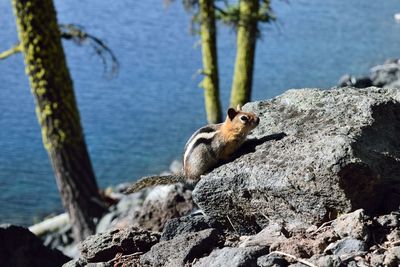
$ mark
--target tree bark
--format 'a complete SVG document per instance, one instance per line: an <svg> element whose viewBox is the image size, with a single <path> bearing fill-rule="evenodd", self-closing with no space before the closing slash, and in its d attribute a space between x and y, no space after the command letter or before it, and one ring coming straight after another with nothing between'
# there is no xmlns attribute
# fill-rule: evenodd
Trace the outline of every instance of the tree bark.
<svg viewBox="0 0 400 267"><path fill-rule="evenodd" d="M203 72L204 78L201 84L204 90L205 107L207 115L207 121L210 123L217 123L221 122L222 118L221 108L219 96L219 80L217 56L217 51L216 28L215 18L214 1L212 0L199 0L200 16L200 23L201 25L200 30L202 49Z"/></svg>
<svg viewBox="0 0 400 267"><path fill-rule="evenodd" d="M239 11L240 17L237 32L237 50L233 82L231 92L230 106L235 108L238 104L243 105L250 101L251 95L255 52L257 35L257 14L259 10L259 0L240 0L239 7Z"/></svg>
<svg viewBox="0 0 400 267"><path fill-rule="evenodd" d="M36 114L41 128L43 143L49 155L55 174L58 188L60 192L63 204L69 215L76 241L80 241L89 235L94 233L95 227L93 219L99 217L104 213L105 209L99 193L94 173L87 150L73 89L73 84L67 66L61 42L60 34L55 11L52 0L12 0L14 10L27 73L36 108Z"/></svg>

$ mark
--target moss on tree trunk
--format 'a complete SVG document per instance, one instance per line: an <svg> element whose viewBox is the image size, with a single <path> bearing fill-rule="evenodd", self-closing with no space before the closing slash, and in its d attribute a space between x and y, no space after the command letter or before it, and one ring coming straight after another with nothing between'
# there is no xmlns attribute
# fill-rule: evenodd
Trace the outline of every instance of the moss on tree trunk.
<svg viewBox="0 0 400 267"><path fill-rule="evenodd" d="M251 95L255 52L257 35L257 16L259 8L259 0L240 0L239 9L240 18L237 31L237 50L234 74L231 93L230 106L235 108L238 104L243 105L250 101Z"/></svg>
<svg viewBox="0 0 400 267"><path fill-rule="evenodd" d="M219 79L217 58L216 33L214 2L213 0L199 0L201 30L200 32L201 36L203 68L204 78L201 84L204 90L205 105L207 116L207 121L210 123L216 123L221 122L222 116L219 95Z"/></svg>
<svg viewBox="0 0 400 267"><path fill-rule="evenodd" d="M69 214L75 237L79 241L94 233L95 226L93 219L102 215L105 209L100 197L91 163L85 143L78 110L73 90L73 84L67 66L61 42L55 11L52 0L12 0L13 5L27 73L29 79L31 90L35 100L36 112L42 133L43 142L51 160L63 204Z"/></svg>

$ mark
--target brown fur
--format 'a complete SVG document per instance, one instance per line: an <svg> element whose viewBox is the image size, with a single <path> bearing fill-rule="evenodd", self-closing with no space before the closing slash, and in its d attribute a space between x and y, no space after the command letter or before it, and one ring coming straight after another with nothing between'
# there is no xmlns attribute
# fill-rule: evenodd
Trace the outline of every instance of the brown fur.
<svg viewBox="0 0 400 267"><path fill-rule="evenodd" d="M228 110L228 114L225 121L221 126L220 131L221 138L224 140L225 146L221 154L221 158L226 160L240 147L245 140L249 132L257 126L259 122L259 118L253 113L247 112L243 112L239 106L237 110L231 109ZM244 123L241 119L242 116L245 116L249 119Z"/></svg>

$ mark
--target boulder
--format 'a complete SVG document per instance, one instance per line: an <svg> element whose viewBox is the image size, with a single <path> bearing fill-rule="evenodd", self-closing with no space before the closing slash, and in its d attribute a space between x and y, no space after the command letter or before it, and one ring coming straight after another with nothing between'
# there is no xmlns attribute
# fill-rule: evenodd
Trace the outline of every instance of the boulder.
<svg viewBox="0 0 400 267"><path fill-rule="evenodd" d="M55 249L49 249L42 244L42 241L27 229L19 226L11 225L0 225L0 240L3 240L0 244L0 266L27 267L25 266L38 267L54 267L61 266L71 259Z"/></svg>
<svg viewBox="0 0 400 267"><path fill-rule="evenodd" d="M389 209L397 209L400 201L397 197L390 200L391 196L398 196L400 191L400 126L400 92L396 90L371 87L365 89L345 88L326 90L312 89L290 90L272 100L249 103L242 108L246 111L254 112L260 116L260 125L256 128L234 160L217 168L202 177L193 192L193 198L205 214L218 220L241 234L254 234L261 230L271 221L284 222L288 231L294 228L306 228L313 224L320 224L341 214L361 208L368 212L379 212Z"/></svg>
<svg viewBox="0 0 400 267"><path fill-rule="evenodd" d="M178 236L168 241L162 241L151 248L151 250L140 257L140 262L143 266L162 267L168 267L185 266L185 264L193 262L195 259L200 258L209 253L221 242L220 237L217 230L213 229L208 229L202 231L191 233L186 233Z"/></svg>

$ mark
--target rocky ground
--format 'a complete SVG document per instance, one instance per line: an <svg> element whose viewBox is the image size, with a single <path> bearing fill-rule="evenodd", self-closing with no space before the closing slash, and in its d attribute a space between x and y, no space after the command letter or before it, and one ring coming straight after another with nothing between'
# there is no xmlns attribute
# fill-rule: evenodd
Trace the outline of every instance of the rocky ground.
<svg viewBox="0 0 400 267"><path fill-rule="evenodd" d="M203 177L194 189L182 184L158 187L126 196L122 194L126 186L122 185L106 190L105 194L116 202L99 222L96 235L90 237L77 246L71 245L69 226L62 227L57 233L48 234L43 237L47 246L59 249L74 259L62 258L63 266L304 266L400 266L400 94L399 90L370 87L366 89L344 88L329 90L308 89L290 90L275 99L247 104L244 109L257 113L262 120L248 141L231 162L221 166ZM6 251L22 251L29 254L29 249L21 244L6 245ZM14 258L19 254L10 253L5 257Z"/></svg>

